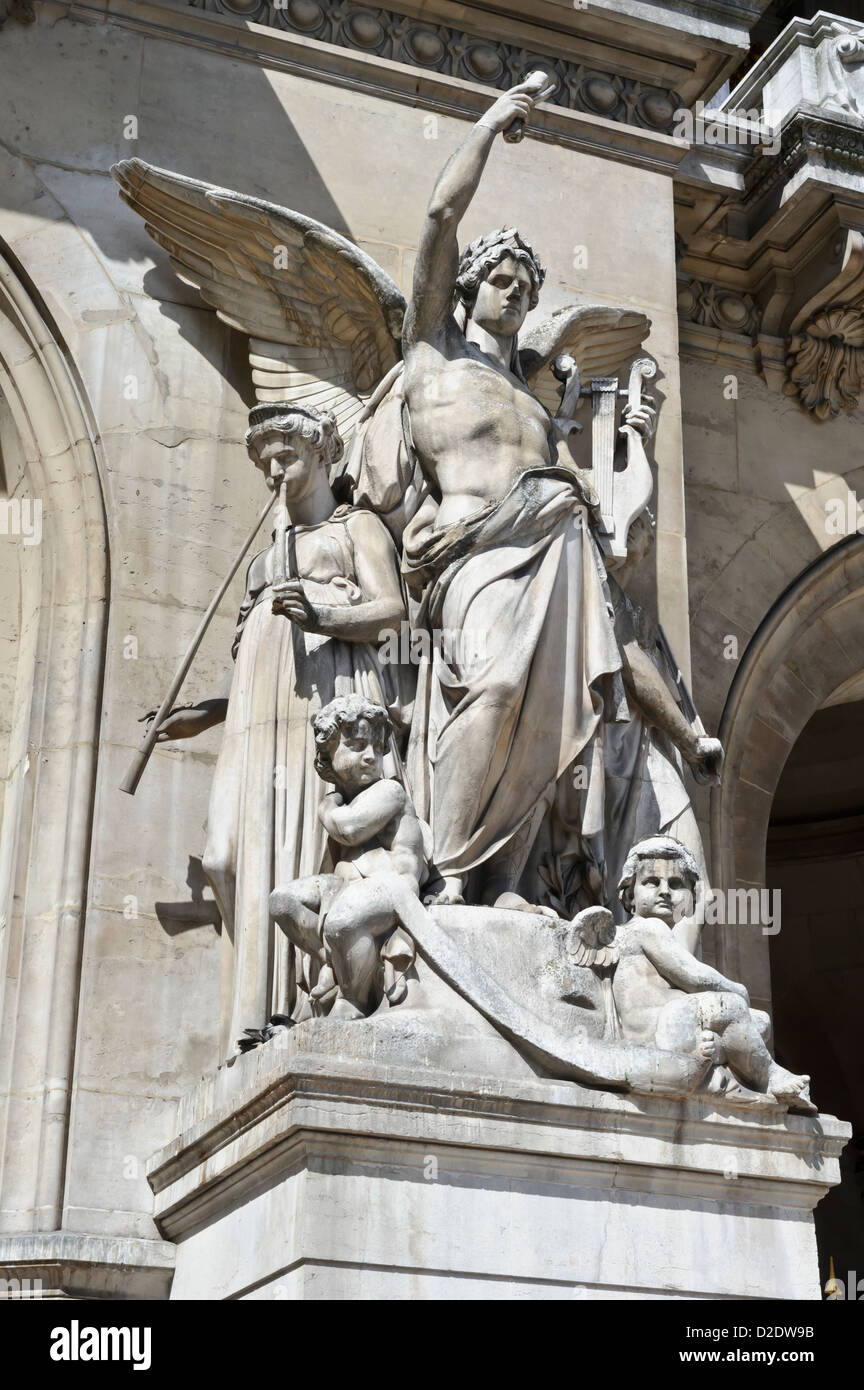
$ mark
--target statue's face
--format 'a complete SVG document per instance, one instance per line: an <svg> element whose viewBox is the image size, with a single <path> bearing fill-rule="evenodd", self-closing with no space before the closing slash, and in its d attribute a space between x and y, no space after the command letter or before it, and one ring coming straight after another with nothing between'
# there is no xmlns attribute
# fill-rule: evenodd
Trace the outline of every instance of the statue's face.
<svg viewBox="0 0 864 1390"><path fill-rule="evenodd" d="M273 491L277 490L285 480L287 500L299 500L314 487L319 463L318 452L310 442L298 434L286 435L279 431L270 431L257 443L255 464L264 473L267 486Z"/></svg>
<svg viewBox="0 0 864 1390"><path fill-rule="evenodd" d="M367 720L361 719L354 726L341 729L339 742L332 756L331 764L335 782L340 789L351 795L381 779L383 775L383 755L375 746L372 728Z"/></svg>
<svg viewBox="0 0 864 1390"><path fill-rule="evenodd" d="M654 860L643 860L639 864L633 889L634 915L641 917L656 917L671 926L693 911L692 892L677 860L659 858Z"/></svg>
<svg viewBox="0 0 864 1390"><path fill-rule="evenodd" d="M518 333L527 314L532 294L532 279L526 266L512 257L507 256L491 269L487 277L481 282L470 316L471 320L489 332L499 336L509 337Z"/></svg>

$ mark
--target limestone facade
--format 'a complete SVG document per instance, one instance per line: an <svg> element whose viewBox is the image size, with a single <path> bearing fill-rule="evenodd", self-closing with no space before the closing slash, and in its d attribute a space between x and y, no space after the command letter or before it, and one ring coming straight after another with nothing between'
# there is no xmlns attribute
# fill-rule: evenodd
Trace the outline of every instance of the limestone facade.
<svg viewBox="0 0 864 1390"><path fill-rule="evenodd" d="M219 731L157 749L134 799L117 791L147 711L157 707L184 648L262 503L242 439L253 397L244 342L185 285L118 195L109 166L131 157L304 212L353 239L409 294L422 212L439 168L498 89L540 62L554 65L560 94L534 114L528 139L495 152L463 230L466 241L507 219L543 252L547 310L581 297L646 313L657 366L656 554L637 591L660 615L707 728L727 749L723 786L696 795L714 885L765 888L765 846L783 768L809 721L823 706L862 698L864 551L856 506L864 492L858 355L864 338L864 101L854 61L860 25L819 17L790 25L726 100L717 140L682 119L747 65L748 33L767 3L688 5L510 3L362 5L168 0L34 0L33 17L12 5L0 36L0 459L6 499L20 503L0 540L0 786L0 1272L30 1270L65 1294L167 1297L179 1238L208 1182L188 1166L200 1107L255 1106L265 1062L214 1083L220 1015L220 920L200 863ZM798 1116L788 1148L774 1162L769 1135L731 1137L747 1181L727 1206L713 1119L688 1110L674 1142L660 1102L649 1105L650 1176L633 1103L614 1097L616 1143L596 1130L596 1092L581 1093L577 1146L554 1127L565 1084L521 1079L522 1090L457 1141L443 1120L427 1142L459 1147L460 1181L470 1190L472 1163L500 1179L514 1143L552 1153L550 1182L591 1189L610 1162L625 1165L642 1227L623 1227L607 1268L558 1260L551 1274L532 1247L517 1269L535 1296L820 1296L808 1212L836 1178L844 1128L827 1118L823 1150ZM317 1107L305 1172L277 1201L299 1204L309 1239L288 1297L312 1297L316 1259L355 1267L362 1238L313 1227L326 1192L333 1099L352 1087L342 1074L308 1099L280 1096L277 1105ZM462 1296L477 1272L500 1281L498 1297L514 1295L506 1261L481 1250L473 1268L430 1238L407 1295L396 1271L375 1287L399 1296ZM753 1286L730 1280L672 1277L668 1255L686 1229L683 1194L706 1212L706 1242L740 1241ZM719 925L706 934L706 954L770 1011L773 959L785 938ZM384 1163L395 1163L423 1231L443 1219L412 1171L414 1134L360 1125L356 1161L369 1163L370 1202ZM210 626L186 688L191 701L217 692L227 674L242 573ZM196 1297L212 1239L222 1251L242 1245L226 1205L223 1226L184 1258L175 1297ZM220 1265L205 1297L279 1284L277 1251L241 1278ZM540 1176L527 1160L513 1219L525 1248ZM781 1236L755 1264L759 1222L780 1211ZM409 1078L393 1076L390 1101L427 1113ZM633 1271L633 1250L660 1233L655 1265ZM229 1135L207 1131L215 1161L234 1162ZM358 1296L347 1272L322 1296ZM864 1107L862 1077L851 1075L842 1094ZM552 1229L561 1215L553 1192L539 1218ZM474 1104L488 1093L477 1077L459 1084ZM257 1136L248 1139L249 1185L257 1181ZM456 1281L445 1295L429 1271L447 1267ZM754 111L747 129L728 129L729 112ZM410 1264L403 1252L379 1250L375 1264ZM771 1260L787 1262L788 1282L777 1289ZM291 1060L307 1081L324 1063ZM818 1148L828 1165L818 1180L810 1162ZM469 1104L448 1094L443 1116Z"/></svg>

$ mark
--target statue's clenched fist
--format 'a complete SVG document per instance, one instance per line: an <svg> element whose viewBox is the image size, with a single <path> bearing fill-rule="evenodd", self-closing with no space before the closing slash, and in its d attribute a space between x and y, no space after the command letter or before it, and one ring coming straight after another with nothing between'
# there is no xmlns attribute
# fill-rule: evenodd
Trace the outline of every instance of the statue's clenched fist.
<svg viewBox="0 0 864 1390"><path fill-rule="evenodd" d="M495 102L476 124L502 133L515 120L526 120L534 106L540 99L553 90L556 84L546 73L538 71L532 74L522 82L510 89L499 98Z"/></svg>

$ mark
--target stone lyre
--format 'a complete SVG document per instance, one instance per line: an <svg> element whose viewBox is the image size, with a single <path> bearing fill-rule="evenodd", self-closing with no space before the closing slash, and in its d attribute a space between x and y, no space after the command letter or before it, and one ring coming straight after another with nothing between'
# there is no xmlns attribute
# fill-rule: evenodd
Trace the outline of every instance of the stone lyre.
<svg viewBox="0 0 864 1390"><path fill-rule="evenodd" d="M577 364L570 354L560 354L553 364L553 374L562 384L561 401L554 421L565 436L580 430L581 426L572 418L583 397L591 395L592 402L592 480L599 504L598 540L611 556L623 560L627 554L627 538L630 525L649 503L653 489L653 479L641 436L633 426L624 423L618 431L627 439L626 463L623 469L615 469L616 410L617 398L624 395L632 411L643 404L642 383L655 375L656 366L649 357L638 358L631 366L627 390L619 390L618 377L593 377L588 387L582 387Z"/></svg>

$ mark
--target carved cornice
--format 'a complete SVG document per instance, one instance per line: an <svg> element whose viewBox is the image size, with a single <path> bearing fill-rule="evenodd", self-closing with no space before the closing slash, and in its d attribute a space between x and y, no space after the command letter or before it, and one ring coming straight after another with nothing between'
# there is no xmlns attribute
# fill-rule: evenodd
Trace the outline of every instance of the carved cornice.
<svg viewBox="0 0 864 1390"><path fill-rule="evenodd" d="M796 114L783 129L779 152L775 155L757 154L745 174L742 207L751 209L779 187L786 185L809 163L831 173L861 173L864 169L864 126L859 120L840 115L832 116L803 111Z"/></svg>
<svg viewBox="0 0 864 1390"><path fill-rule="evenodd" d="M521 80L532 66L555 73L560 83L549 104L668 135L682 103L676 92L590 67L549 53L483 37L443 24L428 22L374 6L338 0L285 0L277 6L270 0L188 0L192 7L236 16L310 39L317 40L440 74L504 89Z"/></svg>

